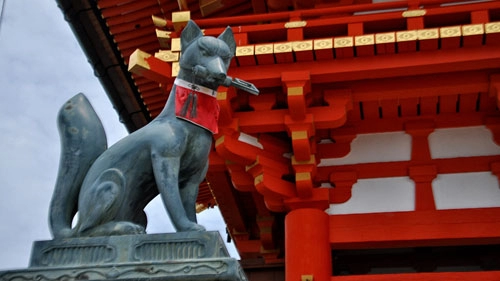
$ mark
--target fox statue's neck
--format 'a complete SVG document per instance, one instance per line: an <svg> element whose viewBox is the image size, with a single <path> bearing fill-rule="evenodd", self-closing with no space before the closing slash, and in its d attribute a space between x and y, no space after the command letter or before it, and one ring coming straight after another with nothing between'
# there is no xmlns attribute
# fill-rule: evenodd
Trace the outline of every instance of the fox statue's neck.
<svg viewBox="0 0 500 281"><path fill-rule="evenodd" d="M209 131L213 134L218 134L218 126L219 106L216 99L217 93L216 89L214 89L185 80L179 77L177 77L174 83L165 107L156 120L177 118L196 125Z"/></svg>
<svg viewBox="0 0 500 281"><path fill-rule="evenodd" d="M168 117L175 118L175 98L177 85L174 83L171 90L166 104L164 108L157 118L161 118ZM185 73L188 72L183 69L181 69L178 74L176 80L179 79L195 85L198 86L204 87L204 88L212 90L216 92L218 87L219 86L215 87L206 86L200 83L199 79L195 78L194 75Z"/></svg>

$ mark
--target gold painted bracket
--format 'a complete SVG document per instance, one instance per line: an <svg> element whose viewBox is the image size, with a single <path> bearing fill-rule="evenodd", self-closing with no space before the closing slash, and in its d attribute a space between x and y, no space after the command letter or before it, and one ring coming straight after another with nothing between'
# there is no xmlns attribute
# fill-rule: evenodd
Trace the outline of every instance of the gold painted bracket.
<svg viewBox="0 0 500 281"><path fill-rule="evenodd" d="M172 68L170 64L152 56L152 55L137 48L130 56L129 61L129 65L128 70L132 73L139 75L160 83L166 83L170 82L172 75Z"/></svg>
<svg viewBox="0 0 500 281"><path fill-rule="evenodd" d="M152 20L154 25L159 28L163 28L167 26L167 20L164 19L160 17L152 15Z"/></svg>
<svg viewBox="0 0 500 281"><path fill-rule="evenodd" d="M175 62L179 61L179 53L170 51L166 50L168 51L160 51L155 53L155 57L163 61L168 62Z"/></svg>
<svg viewBox="0 0 500 281"><path fill-rule="evenodd" d="M174 28L175 31L178 32L182 30L187 24L187 22L191 19L190 12L191 11L180 11L178 12L173 12L172 15L172 21Z"/></svg>
<svg viewBox="0 0 500 281"><path fill-rule="evenodd" d="M312 275L302 275L301 277L301 281L314 281L314 276Z"/></svg>
<svg viewBox="0 0 500 281"><path fill-rule="evenodd" d="M152 56L150 54L139 49L136 49L130 56L129 60L128 71L136 74L141 75L142 70L146 69L147 70L151 69L150 68L149 63L148 65L147 59Z"/></svg>
<svg viewBox="0 0 500 281"><path fill-rule="evenodd" d="M424 9L419 9L415 10L409 10L405 11L402 13L402 17L406 18L415 17L420 17L425 15L426 14L426 10Z"/></svg>
<svg viewBox="0 0 500 281"><path fill-rule="evenodd" d="M172 32L156 29L156 35L161 48L166 49L170 49L172 37L171 36Z"/></svg>
<svg viewBox="0 0 500 281"><path fill-rule="evenodd" d="M285 23L284 27L288 29L289 28L299 28L304 27L308 24L307 23L306 21L293 21Z"/></svg>

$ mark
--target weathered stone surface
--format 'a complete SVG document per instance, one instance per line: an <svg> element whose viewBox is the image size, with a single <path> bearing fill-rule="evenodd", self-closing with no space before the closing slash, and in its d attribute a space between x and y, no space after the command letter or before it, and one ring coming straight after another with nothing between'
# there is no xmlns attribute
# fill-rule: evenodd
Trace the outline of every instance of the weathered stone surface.
<svg viewBox="0 0 500 281"><path fill-rule="evenodd" d="M218 232L183 232L163 234L139 235L127 235L117 236L58 239L47 241L36 241L33 246L32 254L29 268L22 270L15 270L0 272L0 281L24 281L31 280L35 281L56 280L66 281L79 280L214 280L248 281L238 261L230 257Z"/></svg>
<svg viewBox="0 0 500 281"><path fill-rule="evenodd" d="M212 259L188 260L181 261L137 263L128 263L113 265L102 265L47 268L41 267L29 268L25 270L16 270L0 272L0 280L5 281L25 281L29 280L38 281L59 280L63 281L92 280L165 280L171 281L178 280L247 280L237 260L233 258L214 258Z"/></svg>
<svg viewBox="0 0 500 281"><path fill-rule="evenodd" d="M230 257L218 232L208 231L206 232L185 232L162 234L113 236L105 237L92 237L48 240L34 242L30 265L30 267L48 267L59 266L92 265L113 264L131 262L149 262L182 260L226 257Z"/></svg>

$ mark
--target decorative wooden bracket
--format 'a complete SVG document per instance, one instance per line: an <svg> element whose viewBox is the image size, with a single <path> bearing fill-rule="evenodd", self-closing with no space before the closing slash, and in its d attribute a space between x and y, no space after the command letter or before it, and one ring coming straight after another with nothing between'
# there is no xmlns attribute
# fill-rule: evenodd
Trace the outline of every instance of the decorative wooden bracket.
<svg viewBox="0 0 500 281"><path fill-rule="evenodd" d="M231 177L231 181L235 189L242 192L251 192L255 191L254 179L247 171L245 167L236 163L227 163L226 166L229 173Z"/></svg>
<svg viewBox="0 0 500 281"><path fill-rule="evenodd" d="M262 148L256 143L251 144L248 142L243 142L238 140L240 135L241 134L236 132L230 135L223 135L216 139L215 144L215 148L218 154L227 160L237 163L241 165L250 165L255 162L257 155L261 153Z"/></svg>
<svg viewBox="0 0 500 281"><path fill-rule="evenodd" d="M343 128L330 130L330 136L331 142L328 141L317 144L317 154L320 156L317 158L337 158L344 157L350 153L351 149L351 145L352 141L356 138L357 132L351 127L344 127Z"/></svg>
<svg viewBox="0 0 500 281"><path fill-rule="evenodd" d="M491 75L490 76L490 87L489 92L490 96L491 96L495 97L497 102L497 106L500 107L500 74L493 74Z"/></svg>
<svg viewBox="0 0 500 281"><path fill-rule="evenodd" d="M286 198L293 198L297 196L294 184L283 179L282 176L290 173L289 166L285 163L281 163L272 159L261 156L259 156L253 165L247 167L247 171L255 178L254 184L257 191L264 196L264 200L269 210L280 212L286 210L283 201Z"/></svg>
<svg viewBox="0 0 500 281"><path fill-rule="evenodd" d="M236 91L234 87L219 87L217 95L217 101L219 105L220 109L219 116L219 126L222 131L226 127L233 122L233 112L231 104L231 100L236 97ZM233 128L236 130L237 132L237 128Z"/></svg>
<svg viewBox="0 0 500 281"><path fill-rule="evenodd" d="M293 151L295 158L299 161L308 161L313 153L313 144L310 140L315 134L314 124L313 121L313 117L311 114L307 114L301 122L294 122L289 116L285 116L285 120L284 121L287 127L290 137L291 135Z"/></svg>
<svg viewBox="0 0 500 281"><path fill-rule="evenodd" d="M167 83L171 82L172 78L172 68L170 64L159 59L139 49L138 49L132 53L129 60L129 66L128 70L133 73L147 78L160 83Z"/></svg>
<svg viewBox="0 0 500 281"><path fill-rule="evenodd" d="M306 96L310 93L311 89L310 74L306 71L299 72L286 72L282 73L282 80L284 91L287 95L287 99L288 103L289 113L292 119L296 121L302 120L305 118L307 106L306 100Z"/></svg>
<svg viewBox="0 0 500 281"><path fill-rule="evenodd" d="M313 113L316 129L331 129L338 128L344 125L347 119L347 112L353 108L352 94L350 88L345 90L329 90L324 92L324 98L328 105L327 107L322 107Z"/></svg>
<svg viewBox="0 0 500 281"><path fill-rule="evenodd" d="M493 175L494 174L496 176L499 183L500 185L500 162L494 162L490 164L490 168Z"/></svg>
<svg viewBox="0 0 500 281"><path fill-rule="evenodd" d="M233 184L235 188L241 191L258 191L263 197L266 205L269 210L279 212L285 211L285 207L283 203L283 199L297 196L293 183L282 178L292 172L289 165L289 160L282 155L289 150L288 145L281 145L270 137L264 137L260 140L244 133L234 132L233 134L220 136L216 141L215 148L218 154L225 159L227 168L231 175Z"/></svg>
<svg viewBox="0 0 500 281"><path fill-rule="evenodd" d="M493 141L498 145L500 145L500 118L491 117L487 117L485 121L485 125L492 133L493 137Z"/></svg>
<svg viewBox="0 0 500 281"><path fill-rule="evenodd" d="M330 203L342 203L346 202L351 198L352 194L352 189L353 185L357 182L358 177L356 171L347 171L343 172L334 172L330 174L330 181L336 186L331 189L330 196Z"/></svg>
<svg viewBox="0 0 500 281"><path fill-rule="evenodd" d="M309 159L305 161L299 161L296 157L292 157L292 166L295 172L295 180L297 193L300 198L308 198L312 196L314 184L313 179L315 178L317 170L317 165L315 156L311 155Z"/></svg>

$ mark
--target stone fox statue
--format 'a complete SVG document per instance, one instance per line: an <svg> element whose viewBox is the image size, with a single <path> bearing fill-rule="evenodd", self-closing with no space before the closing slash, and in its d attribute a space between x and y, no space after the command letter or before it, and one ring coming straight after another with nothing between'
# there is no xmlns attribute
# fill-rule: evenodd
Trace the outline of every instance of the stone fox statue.
<svg viewBox="0 0 500 281"><path fill-rule="evenodd" d="M62 145L60 168L49 212L49 223L54 238L132 234L144 233L147 219L143 209L156 195L160 194L171 220L177 231L203 231L204 227L197 224L195 206L199 185L206 175L208 164L208 157L212 142L212 134L217 132L218 107L215 96L218 85L232 83L226 73L236 48L232 31L229 27L217 38L205 36L194 22L189 22L181 34L182 56L179 63L181 68L164 109L152 122L107 148L105 133L97 116L83 94L79 94L71 99L61 108L58 119ZM72 220L78 210L78 221L72 229Z"/></svg>

